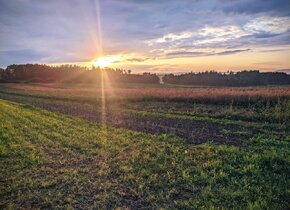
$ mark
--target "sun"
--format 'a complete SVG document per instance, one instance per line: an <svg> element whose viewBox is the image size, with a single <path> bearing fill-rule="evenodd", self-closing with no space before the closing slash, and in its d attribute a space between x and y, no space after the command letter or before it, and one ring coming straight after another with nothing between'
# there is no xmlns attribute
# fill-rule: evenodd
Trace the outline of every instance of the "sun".
<svg viewBox="0 0 290 210"><path fill-rule="evenodd" d="M92 62L94 66L102 68L108 67L113 64L113 63L118 61L120 60L120 56L108 56L104 57L101 57L94 60Z"/></svg>

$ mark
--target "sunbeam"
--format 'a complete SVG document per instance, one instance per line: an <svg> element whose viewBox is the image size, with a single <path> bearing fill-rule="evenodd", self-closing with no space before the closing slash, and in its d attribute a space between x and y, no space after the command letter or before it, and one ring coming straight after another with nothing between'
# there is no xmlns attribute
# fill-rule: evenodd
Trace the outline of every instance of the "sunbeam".
<svg viewBox="0 0 290 210"><path fill-rule="evenodd" d="M96 47L97 57L102 57L103 55L103 40L101 14L100 0L94 0L93 2L95 10L96 17L95 18L95 24L96 24L93 28L97 27L96 28L96 33L94 38L93 36L94 42L94 43L98 43L94 46ZM108 134L106 126L107 120L106 114L107 112L106 101L105 76L106 73L102 68L100 73L101 77L100 84L99 88L101 89L101 108L100 106L101 111L100 115L103 135L103 140L106 141L108 140ZM100 63L99 67L105 67L103 64L105 63ZM93 65L95 64L94 62Z"/></svg>

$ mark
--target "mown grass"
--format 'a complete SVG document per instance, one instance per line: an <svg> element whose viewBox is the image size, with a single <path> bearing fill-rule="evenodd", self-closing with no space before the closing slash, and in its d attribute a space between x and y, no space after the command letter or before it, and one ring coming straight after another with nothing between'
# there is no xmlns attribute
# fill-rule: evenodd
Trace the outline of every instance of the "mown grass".
<svg viewBox="0 0 290 210"><path fill-rule="evenodd" d="M142 208L149 209L197 209L223 208L230 209L285 209L290 208L290 138L288 134L282 138L273 134L258 134L247 141L247 147L241 147L216 145L210 142L198 145L188 144L180 138L170 135L153 135L122 129L118 129L51 112L28 105L19 104L0 100L0 183L0 199L2 208L105 208L110 209L118 207L136 209Z"/></svg>

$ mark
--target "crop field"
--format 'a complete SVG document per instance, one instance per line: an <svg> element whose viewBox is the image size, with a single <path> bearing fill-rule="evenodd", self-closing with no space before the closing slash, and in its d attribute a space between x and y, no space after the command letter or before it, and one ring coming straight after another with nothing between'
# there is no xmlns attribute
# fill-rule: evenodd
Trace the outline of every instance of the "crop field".
<svg viewBox="0 0 290 210"><path fill-rule="evenodd" d="M112 85L104 84L98 85L48 84L0 84L0 208L21 209L41 208L120 209L290 209L290 87L269 87L221 88L163 85L118 84Z"/></svg>

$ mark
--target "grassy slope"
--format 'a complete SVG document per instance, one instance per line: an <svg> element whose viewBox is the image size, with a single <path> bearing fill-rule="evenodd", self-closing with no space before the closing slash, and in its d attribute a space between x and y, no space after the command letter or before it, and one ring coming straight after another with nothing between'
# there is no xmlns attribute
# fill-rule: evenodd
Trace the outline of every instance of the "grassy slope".
<svg viewBox="0 0 290 210"><path fill-rule="evenodd" d="M290 168L290 139L278 140L274 137L258 136L250 140L249 147L241 149L231 146L220 146L208 144L196 145L188 145L178 138L166 135L157 136L120 129L106 127L63 115L53 113L27 105L16 104L0 100L0 183L0 199L2 207L60 207L99 207L103 208L124 207L138 208L142 207L155 208L161 207L166 208L208 208L212 207L241 208L289 208Z"/></svg>

